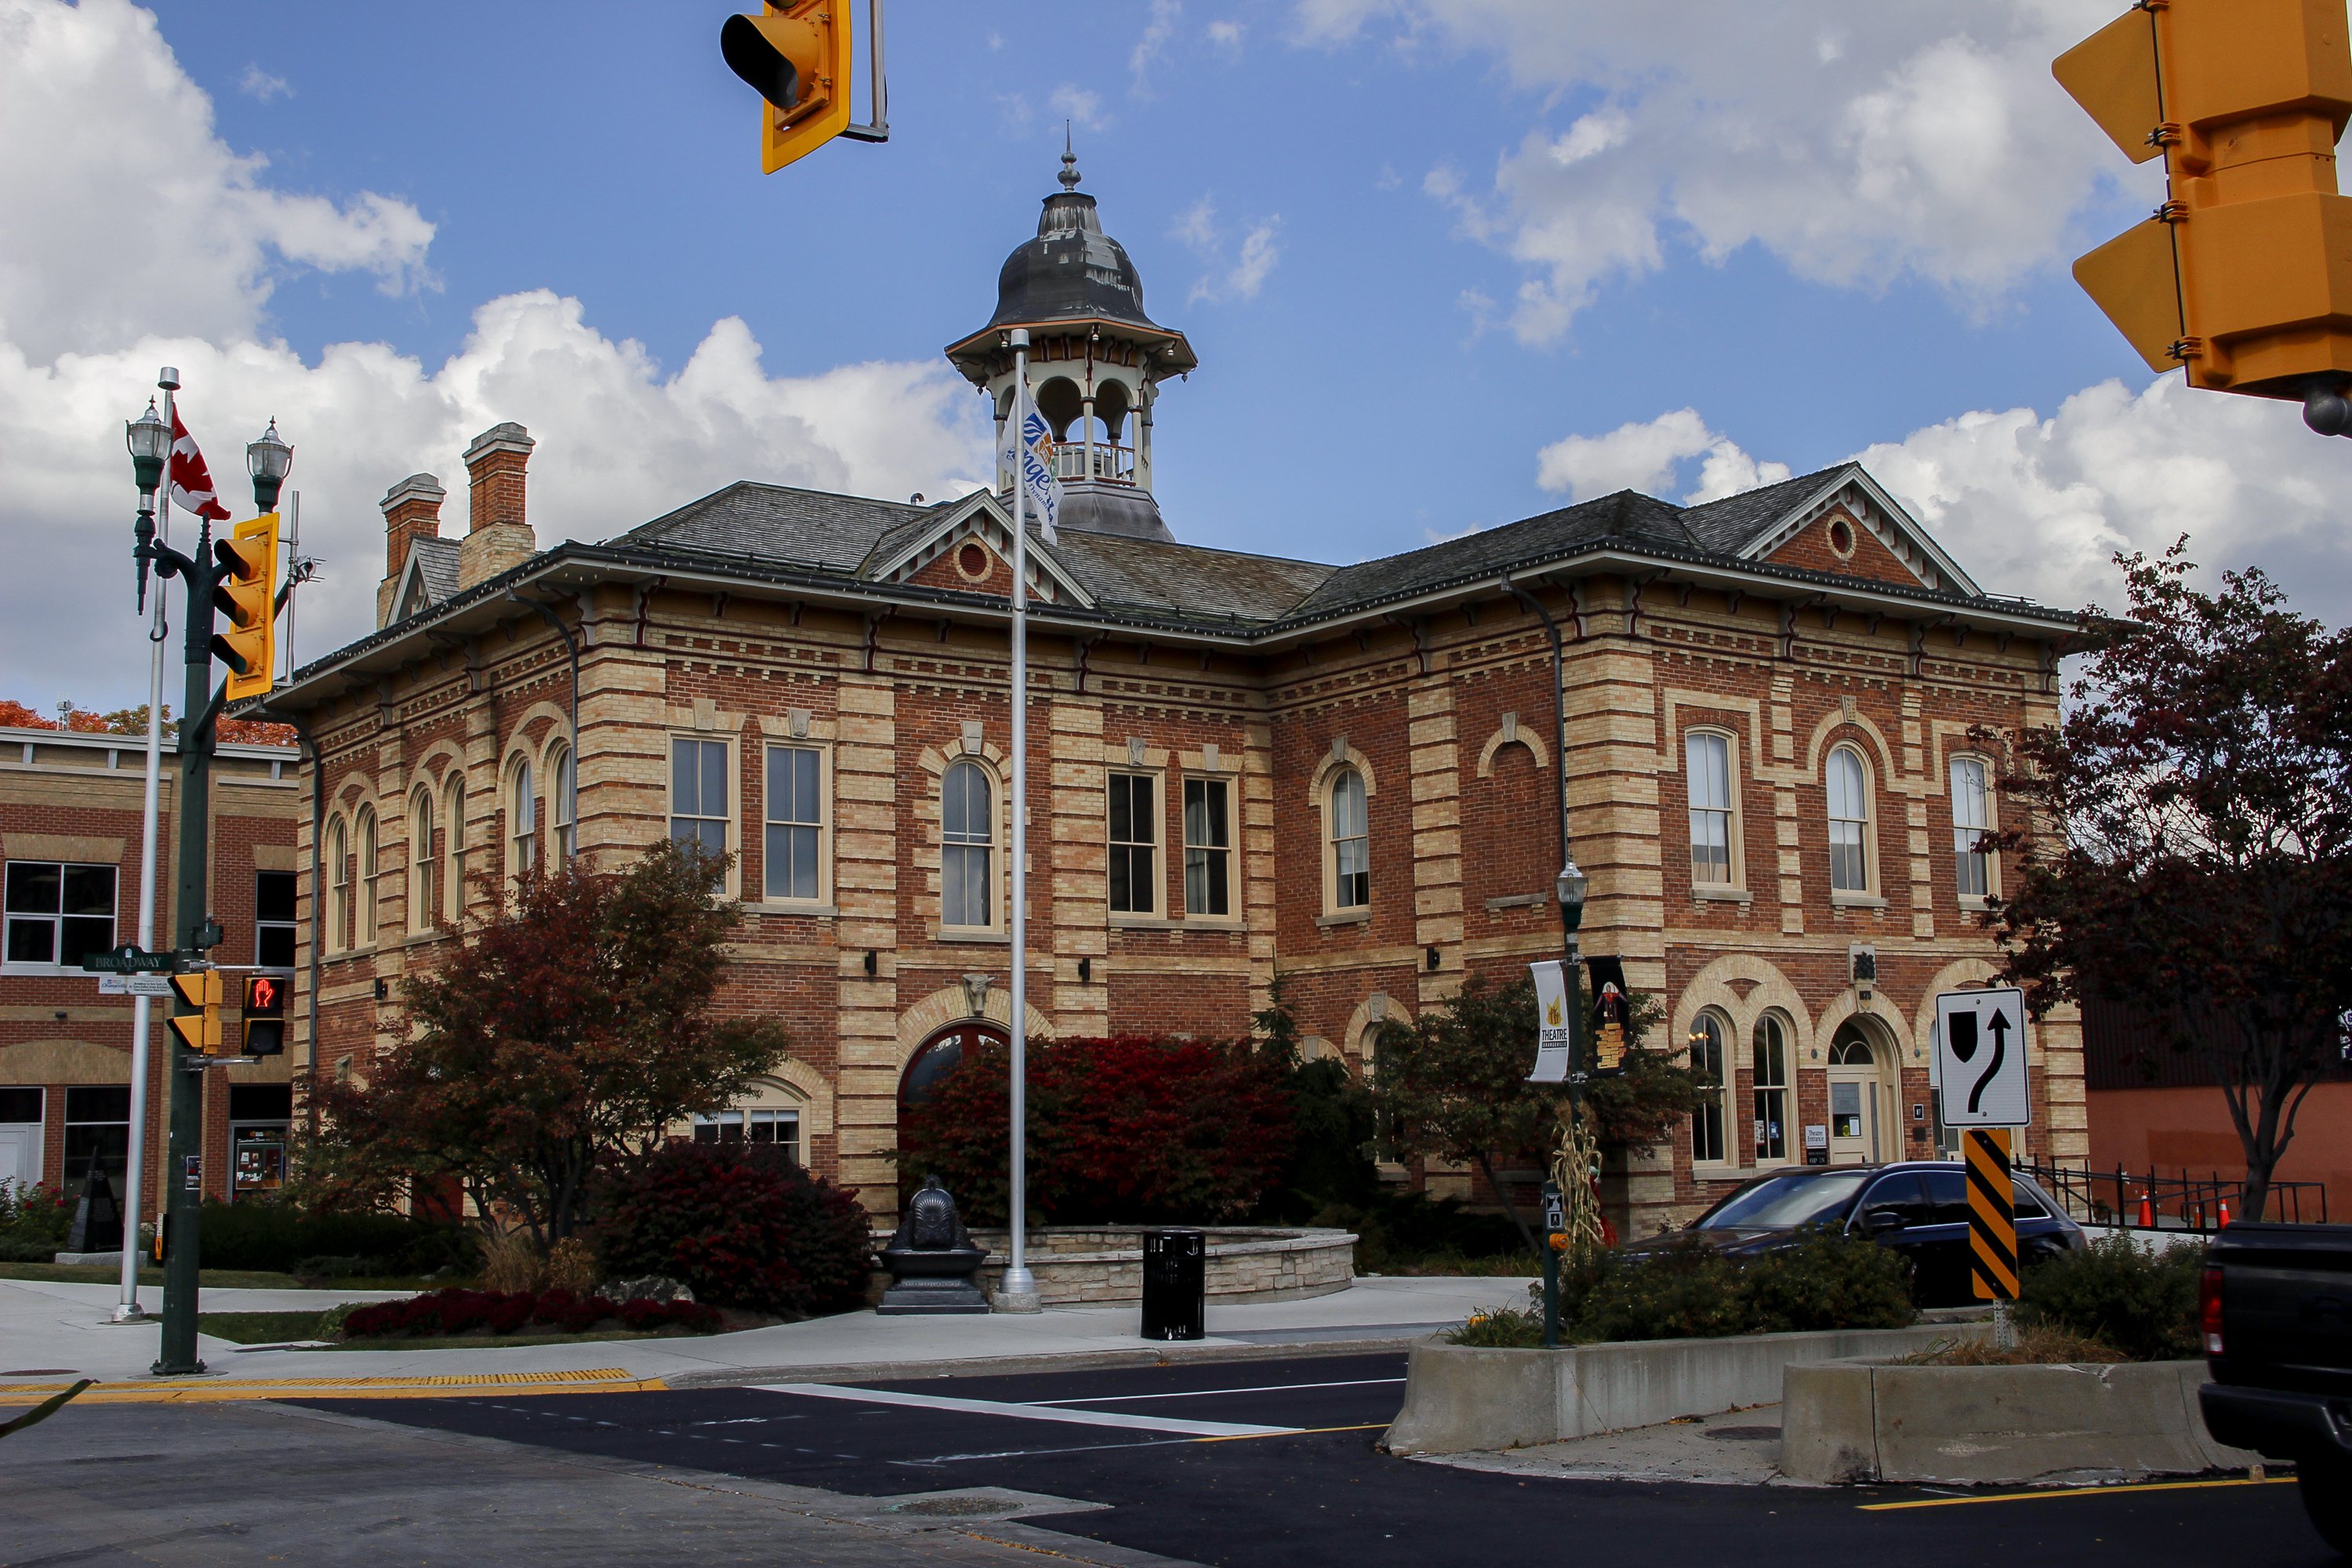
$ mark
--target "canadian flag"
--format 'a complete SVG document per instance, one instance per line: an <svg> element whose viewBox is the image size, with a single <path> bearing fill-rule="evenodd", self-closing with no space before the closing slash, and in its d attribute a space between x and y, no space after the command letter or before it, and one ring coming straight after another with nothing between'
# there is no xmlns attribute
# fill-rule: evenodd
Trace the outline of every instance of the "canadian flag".
<svg viewBox="0 0 2352 1568"><path fill-rule="evenodd" d="M227 521L232 512L218 500L208 468L200 450L173 409L172 429L173 444L169 471L169 500L175 506L198 516L218 521Z"/></svg>

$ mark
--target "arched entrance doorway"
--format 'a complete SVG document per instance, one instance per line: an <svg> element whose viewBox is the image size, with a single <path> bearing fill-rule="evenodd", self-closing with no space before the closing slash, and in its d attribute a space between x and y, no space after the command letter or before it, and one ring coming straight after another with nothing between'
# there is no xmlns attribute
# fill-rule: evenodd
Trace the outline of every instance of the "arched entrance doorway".
<svg viewBox="0 0 2352 1568"><path fill-rule="evenodd" d="M1894 1121L1895 1105L1891 1089L1885 1083L1885 1066L1892 1053L1878 1038L1874 1030L1859 1019L1849 1019L1837 1029L1830 1048L1828 1067L1830 1161L1833 1164L1876 1163L1895 1157L1899 1131Z"/></svg>
<svg viewBox="0 0 2352 1568"><path fill-rule="evenodd" d="M971 1049L977 1049L983 1041L1009 1047L1009 1037L1002 1026L974 1018L968 1018L941 1027L924 1040L909 1057L898 1088L898 1109L901 1115L928 1102L938 1091L940 1086Z"/></svg>

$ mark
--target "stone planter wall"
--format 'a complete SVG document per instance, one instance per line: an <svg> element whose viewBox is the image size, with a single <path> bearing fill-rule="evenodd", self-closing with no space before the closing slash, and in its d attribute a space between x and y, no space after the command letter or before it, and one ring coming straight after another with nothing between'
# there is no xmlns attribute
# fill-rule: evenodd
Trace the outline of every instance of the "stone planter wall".
<svg viewBox="0 0 2352 1568"><path fill-rule="evenodd" d="M1834 1483L1876 1481L1967 1485L2118 1479L2244 1467L2259 1462L2259 1455L2217 1445L2204 1429L2196 1390L2209 1378L2205 1363L2195 1361L2110 1365L1900 1366L1857 1363L1790 1367L1783 1398L1781 1470L1795 1479Z"/></svg>
<svg viewBox="0 0 2352 1568"><path fill-rule="evenodd" d="M1352 1285L1355 1234L1334 1228L1205 1227L1206 1247L1205 1284L1209 1301L1215 1306L1286 1300L1334 1293ZM1047 1227L1030 1232L1027 1260L1045 1305L1109 1305L1141 1300L1142 1238L1146 1226ZM993 1294L1006 1262L1009 1231L972 1230L972 1240L990 1253L981 1274L982 1286Z"/></svg>
<svg viewBox="0 0 2352 1568"><path fill-rule="evenodd" d="M1783 1372L1798 1365L1868 1355L1902 1357L1963 1333L1982 1332L1981 1325L1933 1324L1897 1330L1850 1331L1587 1344L1555 1351L1471 1348L1428 1340L1412 1348L1404 1405L1383 1441L1392 1453L1442 1453L1500 1449L1664 1423L1684 1415L1706 1415L1780 1402Z"/></svg>

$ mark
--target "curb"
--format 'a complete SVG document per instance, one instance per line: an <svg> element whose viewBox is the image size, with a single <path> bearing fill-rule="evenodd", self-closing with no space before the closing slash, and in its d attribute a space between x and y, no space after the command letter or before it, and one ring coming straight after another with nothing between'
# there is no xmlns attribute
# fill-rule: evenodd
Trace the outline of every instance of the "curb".
<svg viewBox="0 0 2352 1568"><path fill-rule="evenodd" d="M1318 1358L1390 1352L1409 1348L1428 1337L1428 1330L1417 1327L1412 1334L1265 1344L1244 1342L1221 1344L1174 1342L1150 1348L929 1361L904 1361L810 1366L804 1364L666 1373L661 1381L674 1390L756 1385L774 1382L833 1384L918 1381L921 1379L1097 1370L1194 1363L1205 1363Z"/></svg>

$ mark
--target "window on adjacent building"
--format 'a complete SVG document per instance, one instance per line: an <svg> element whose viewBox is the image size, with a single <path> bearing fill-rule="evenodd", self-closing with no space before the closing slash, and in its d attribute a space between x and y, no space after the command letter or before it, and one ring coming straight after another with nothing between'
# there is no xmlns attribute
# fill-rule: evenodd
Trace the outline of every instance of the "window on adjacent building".
<svg viewBox="0 0 2352 1568"><path fill-rule="evenodd" d="M1335 910L1346 910L1370 907L1367 791L1362 773L1351 766L1338 769L1329 784L1329 808L1327 817L1332 879L1332 903Z"/></svg>
<svg viewBox="0 0 2352 1568"><path fill-rule="evenodd" d="M1787 1148L1790 1047L1786 1024L1779 1015L1768 1012L1758 1019L1753 1043L1754 1155L1757 1164L1786 1161Z"/></svg>
<svg viewBox="0 0 2352 1568"><path fill-rule="evenodd" d="M444 794L445 850L445 881L441 905L452 927L461 923L465 908L466 849L466 793L462 774L453 766L446 782Z"/></svg>
<svg viewBox="0 0 2352 1568"><path fill-rule="evenodd" d="M1988 764L1980 758L1964 756L1952 759L1949 769L1957 891L1961 898L1982 900L1991 892L1991 853L1984 846L1985 837L1994 831Z"/></svg>
<svg viewBox="0 0 2352 1568"><path fill-rule="evenodd" d="M105 952L115 945L117 867L106 865L9 860L5 873L5 957L7 964L78 969L84 954Z"/></svg>
<svg viewBox="0 0 2352 1568"><path fill-rule="evenodd" d="M409 831L409 865L407 883L408 931L413 933L433 931L438 926L438 879L432 797L428 789L419 788L411 796Z"/></svg>
<svg viewBox="0 0 2352 1568"><path fill-rule="evenodd" d="M714 1113L698 1113L693 1119L693 1137L698 1143L744 1142L776 1146L795 1163L803 1163L800 1136L800 1111L795 1109L732 1109Z"/></svg>
<svg viewBox="0 0 2352 1568"><path fill-rule="evenodd" d="M992 778L981 765L966 758L949 766L942 780L942 926L987 929L994 925L992 895L993 857L996 832Z"/></svg>
<svg viewBox="0 0 2352 1568"><path fill-rule="evenodd" d="M120 1200L128 1171L130 1091L128 1087L75 1086L66 1089L63 1176L67 1195L79 1199L94 1159Z"/></svg>
<svg viewBox="0 0 2352 1568"><path fill-rule="evenodd" d="M337 818L330 826L327 847L327 867L331 888L330 905L331 947L337 952L348 950L352 944L352 894L346 831L342 819Z"/></svg>
<svg viewBox="0 0 2352 1568"><path fill-rule="evenodd" d="M1689 803L1691 866L1693 885L1729 886L1734 879L1732 854L1734 819L1729 738L1717 731L1696 731L1687 735L1685 748L1686 776Z"/></svg>
<svg viewBox="0 0 2352 1568"><path fill-rule="evenodd" d="M1183 784L1183 859L1186 914L1220 917L1231 914L1231 857L1230 783L1223 779L1187 779Z"/></svg>
<svg viewBox="0 0 2352 1568"><path fill-rule="evenodd" d="M256 921L255 962L263 967L292 968L295 964L298 942L296 872L264 870L256 873Z"/></svg>
<svg viewBox="0 0 2352 1568"><path fill-rule="evenodd" d="M696 844L713 858L725 855L729 847L728 746L723 741L673 737L671 764L670 837L682 842Z"/></svg>
<svg viewBox="0 0 2352 1568"><path fill-rule="evenodd" d="M373 808L362 806L358 817L360 897L359 941L363 944L373 945L378 938L381 868L377 817Z"/></svg>
<svg viewBox="0 0 2352 1568"><path fill-rule="evenodd" d="M1867 892L1870 889L1868 841L1871 817L1868 776L1860 753L1849 746L1841 746L1829 752L1826 784L1832 889L1835 891Z"/></svg>
<svg viewBox="0 0 2352 1568"><path fill-rule="evenodd" d="M1690 1066L1701 1097L1692 1114L1692 1156L1695 1163L1721 1163L1727 1159L1726 1121L1730 1081L1727 1047L1730 1028L1719 1016L1711 1011L1700 1013L1689 1037Z"/></svg>
<svg viewBox="0 0 2352 1568"><path fill-rule="evenodd" d="M509 786L509 878L519 879L529 875L536 864L537 804L532 769L527 760L518 760L513 766Z"/></svg>
<svg viewBox="0 0 2352 1568"><path fill-rule="evenodd" d="M808 747L770 746L766 753L766 822L763 846L765 896L772 900L817 900L824 896L823 861L824 810L823 794L823 756L819 750Z"/></svg>
<svg viewBox="0 0 2352 1568"><path fill-rule="evenodd" d="M1108 779L1108 907L1113 913L1152 914L1158 910L1156 783L1153 775L1113 773Z"/></svg>
<svg viewBox="0 0 2352 1568"><path fill-rule="evenodd" d="M568 746L558 746L550 763L550 814L551 820L553 850L560 862L569 862L576 853L576 784L573 754Z"/></svg>

